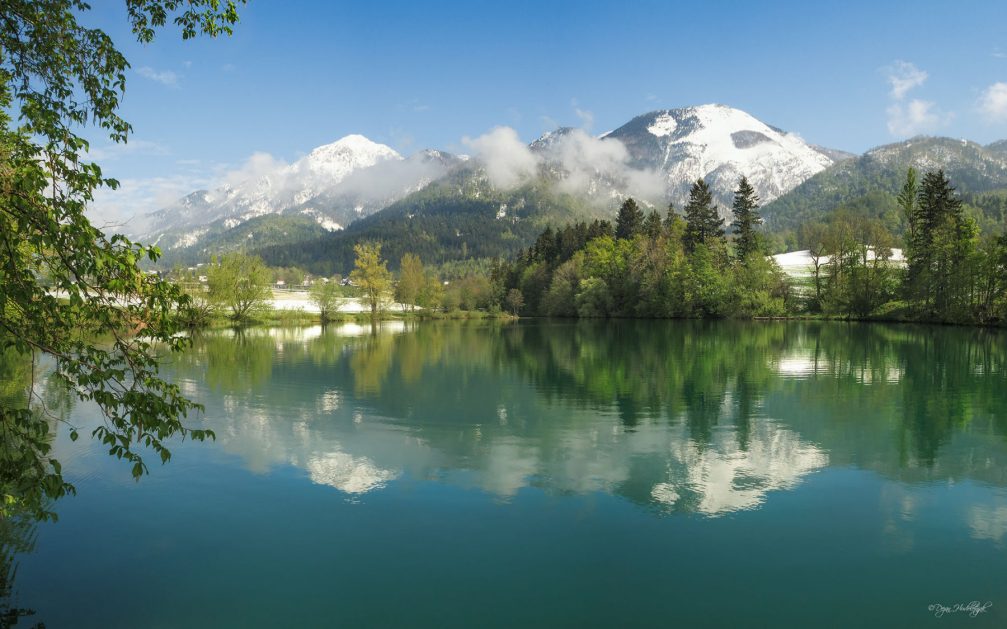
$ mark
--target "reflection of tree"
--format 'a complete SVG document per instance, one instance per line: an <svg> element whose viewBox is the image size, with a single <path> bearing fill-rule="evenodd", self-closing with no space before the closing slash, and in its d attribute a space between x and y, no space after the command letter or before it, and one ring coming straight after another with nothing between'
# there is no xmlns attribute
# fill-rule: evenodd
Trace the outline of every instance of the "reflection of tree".
<svg viewBox="0 0 1007 629"><path fill-rule="evenodd" d="M505 349L508 358L533 380L547 397L560 397L581 405L615 406L625 426L635 426L644 417L678 417L683 410L694 439L701 443L707 442L721 417L728 394L733 386L738 409L737 422L743 427L750 419L761 392L773 376L766 354L782 343L785 327L726 322L714 324L697 321L650 322L628 321L616 324L584 321L573 326L555 325L520 327L508 334Z"/></svg>
<svg viewBox="0 0 1007 629"><path fill-rule="evenodd" d="M898 422L901 466L914 465L914 460L931 468L938 458L940 449L949 442L956 431L967 431L975 420L989 421L988 431L1000 434L1007 434L1006 405L1001 392L1007 381L1007 350L1002 333L981 329L926 326L818 325L812 328L816 345L815 378L840 386L835 404L860 405L874 409L869 417L886 416ZM851 420L857 421L863 418L847 409Z"/></svg>
<svg viewBox="0 0 1007 629"><path fill-rule="evenodd" d="M45 497L62 495L63 489L57 490L52 487L63 487L63 480L51 475L57 464L50 457L52 442L60 422L65 422L73 405L73 398L65 381L52 371L53 361L47 357L39 365L30 354L22 354L9 349L0 351L0 471L0 518L10 517L12 513L33 510L38 517L55 517L42 503L49 502ZM73 487L66 484L65 491L73 492ZM49 488L47 494L42 488Z"/></svg>
<svg viewBox="0 0 1007 629"><path fill-rule="evenodd" d="M355 393L359 396L380 394L383 381L391 366L393 354L395 348L394 337L387 334L374 333L369 336L359 345L355 349L350 360L350 366L353 372Z"/></svg>
<svg viewBox="0 0 1007 629"><path fill-rule="evenodd" d="M66 421L73 406L74 399L68 387L44 368L33 364L29 357L8 351L0 353L0 402L9 409L28 403L27 394L29 388L34 386L34 396L31 407L47 431L46 443L51 446L59 422ZM11 505L5 505L5 513L0 519L0 629L17 626L21 618L34 615L34 610L18 607L15 595L14 583L17 569L16 555L34 551L36 521L32 515ZM0 447L4 449L0 474L0 496L25 494L23 488L14 489L13 485L26 482L31 483L37 482L36 469L49 465L32 450L19 447L18 441L5 435Z"/></svg>
<svg viewBox="0 0 1007 629"><path fill-rule="evenodd" d="M233 336L207 336L198 346L199 359L205 362L206 374L206 382L211 388L234 394L248 394L258 389L268 382L272 371L276 342L268 336L254 332L237 330Z"/></svg>
<svg viewBox="0 0 1007 629"><path fill-rule="evenodd" d="M17 626L21 618L34 615L34 610L19 607L16 602L14 585L17 569L16 554L33 552L35 540L35 521L28 517L0 518L0 629L5 629ZM35 627L43 626L39 624Z"/></svg>
<svg viewBox="0 0 1007 629"><path fill-rule="evenodd" d="M969 477L1007 486L1007 451L991 435L1004 434L1007 400L1000 394L1007 379L1001 336L969 330L809 322L770 323L746 322L646 321L557 323L538 321L508 326L484 322L429 322L407 330L330 329L260 338L276 362L265 383L268 392L250 406L240 429L242 453L251 458L261 442L271 452L264 460L293 461L336 487L375 487L404 470L420 478L456 469L473 472L484 489L508 496L533 483L559 491L608 491L667 509L717 513L760 505L766 492L795 486L806 474L826 464L857 466L909 481ZM361 413L376 420L365 430L356 423ZM205 361L212 352L196 347Z"/></svg>

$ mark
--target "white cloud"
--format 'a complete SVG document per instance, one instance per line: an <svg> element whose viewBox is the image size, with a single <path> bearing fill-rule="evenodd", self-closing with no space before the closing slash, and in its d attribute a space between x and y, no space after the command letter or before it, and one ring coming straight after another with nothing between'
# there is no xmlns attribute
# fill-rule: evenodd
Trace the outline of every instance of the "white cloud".
<svg viewBox="0 0 1007 629"><path fill-rule="evenodd" d="M136 70L137 74L143 77L163 84L170 87L177 88L179 76L170 70L158 71L148 66L142 66Z"/></svg>
<svg viewBox="0 0 1007 629"><path fill-rule="evenodd" d="M538 159L521 139L512 127L497 127L489 132L473 139L468 137L463 138L463 143L474 151L484 164L487 175L494 186L503 189L514 188L535 174L538 164Z"/></svg>
<svg viewBox="0 0 1007 629"><path fill-rule="evenodd" d="M521 140L513 129L508 127L498 127L476 139L464 138L463 143L473 149L483 164L492 185L502 189L509 189L521 184L536 174L541 166L560 169L560 176L556 184L558 190L573 194L591 191L593 184L613 184L626 193L643 199L659 201L664 197L666 183L660 173L650 170L635 169L629 165L630 155L625 146L619 140L594 137L582 129L574 129L558 137L542 152L534 152Z"/></svg>
<svg viewBox="0 0 1007 629"><path fill-rule="evenodd" d="M628 164L630 156L625 146L617 139L605 139L593 137L583 130L578 129L565 134L550 149L548 159L554 163L558 163L565 173L557 187L562 191L575 194L590 190L591 184L600 177L616 182L620 187L631 195L650 200L662 199L665 191L665 181L657 171L633 169Z"/></svg>
<svg viewBox="0 0 1007 629"><path fill-rule="evenodd" d="M916 135L932 133L952 120L954 116L952 112L942 112L933 101L918 99L906 100L908 92L924 84L929 74L909 62L899 60L885 68L890 89L891 104L887 107L887 128L892 135L899 137L908 137Z"/></svg>
<svg viewBox="0 0 1007 629"><path fill-rule="evenodd" d="M593 112L575 107L574 109L575 113L580 120L581 128L589 131L593 128L595 119Z"/></svg>
<svg viewBox="0 0 1007 629"><path fill-rule="evenodd" d="M933 132L951 120L952 114L943 113L937 109L935 103L918 99L914 99L907 103L894 103L887 108L889 132L895 136L906 137Z"/></svg>
<svg viewBox="0 0 1007 629"><path fill-rule="evenodd" d="M142 231L139 223L142 219L143 215L166 206L192 191L209 186L212 178L195 176L191 172L168 176L119 179L120 187L115 190L103 188L96 191L93 200L88 207L88 216L96 226L114 232L136 233Z"/></svg>
<svg viewBox="0 0 1007 629"><path fill-rule="evenodd" d="M595 119L593 112L581 108L577 99L575 98L570 100L575 114L580 121L580 127L588 131L590 131L593 127Z"/></svg>
<svg viewBox="0 0 1007 629"><path fill-rule="evenodd" d="M980 111L989 122L996 123L1000 123L1007 122L1007 82L998 82L991 85L983 91L979 98L978 107Z"/></svg>
<svg viewBox="0 0 1007 629"><path fill-rule="evenodd" d="M249 180L256 179L278 173L287 167L286 161L280 160L265 152L255 152L238 168L225 173L221 179L224 185L235 186Z"/></svg>
<svg viewBox="0 0 1007 629"><path fill-rule="evenodd" d="M125 156L146 155L168 155L171 151L165 146L156 142L139 139L132 139L125 143L115 143L100 147L93 147L84 155L84 159L99 162L106 162L118 159Z"/></svg>
<svg viewBox="0 0 1007 629"><path fill-rule="evenodd" d="M890 94L893 99L898 100L902 100L910 90L920 86L928 79L928 73L918 68L913 64L905 61L898 60L886 68L887 76L887 80L891 88Z"/></svg>

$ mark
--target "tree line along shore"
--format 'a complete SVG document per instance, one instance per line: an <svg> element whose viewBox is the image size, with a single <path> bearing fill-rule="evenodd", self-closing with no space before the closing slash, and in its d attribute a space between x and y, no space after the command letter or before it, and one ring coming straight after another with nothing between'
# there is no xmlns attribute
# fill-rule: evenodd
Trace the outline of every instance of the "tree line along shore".
<svg viewBox="0 0 1007 629"><path fill-rule="evenodd" d="M357 242L355 265L348 277L308 278L298 269L269 269L259 258L243 253L228 253L208 264L202 281L185 283L193 305L185 323L189 326L401 317L458 318L537 316L580 318L819 318L998 325L1007 320L1007 234L980 234L975 221L964 212L960 197L942 170L919 174L910 168L897 198L908 229L905 234L893 234L879 218L842 211L800 226L797 242L806 249L807 272L789 275L767 253L768 237L760 228L759 199L746 177L740 178L731 210L733 221L726 226L704 180L695 181L682 213L670 206L663 216L656 210L645 211L631 198L622 203L615 222L599 220L546 228L532 245L512 260L476 261L450 270L427 268L416 254L405 253L394 275L381 255L381 242ZM283 277L302 287L311 313L269 309L274 277ZM348 299L359 305L348 313ZM185 279L185 274L175 271L174 280Z"/></svg>

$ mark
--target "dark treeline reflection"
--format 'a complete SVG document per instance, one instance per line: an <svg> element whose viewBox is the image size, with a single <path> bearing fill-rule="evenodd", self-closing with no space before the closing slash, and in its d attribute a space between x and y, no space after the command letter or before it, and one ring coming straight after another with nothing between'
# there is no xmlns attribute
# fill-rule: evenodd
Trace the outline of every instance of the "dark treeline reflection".
<svg viewBox="0 0 1007 629"><path fill-rule="evenodd" d="M0 518L0 629L6 629L17 626L40 626L26 624L24 619L35 614L34 610L19 606L14 582L17 571L17 556L24 553L31 553L34 548L36 529L36 521L26 516L16 516L8 518Z"/></svg>
<svg viewBox="0 0 1007 629"><path fill-rule="evenodd" d="M807 474L828 466L852 466L904 481L971 480L1007 486L1007 345L1003 334L976 329L806 322L610 322L512 323L455 322L269 330L206 335L174 365L176 382L207 405L206 421L225 449L240 454L254 470L292 464L307 471L312 480L358 495L400 478L452 479L507 497L528 486L563 492L606 491L664 509L718 514L760 505L769 491L794 487Z"/></svg>
<svg viewBox="0 0 1007 629"><path fill-rule="evenodd" d="M48 378L51 362L33 363L31 357L9 349L0 351L0 402L8 408L31 408L48 430L50 443L61 420L66 420L73 407L73 398L68 389L54 378ZM0 629L18 626L42 626L28 621L35 611L20 605L15 581L20 556L34 549L37 522L34 518L34 509L9 501L0 517ZM5 450L0 458L4 463L0 468L0 495L4 500L9 495L26 495L25 484L38 483L37 468L47 464L37 459L35 454L24 449L22 443L8 434L5 428L0 448ZM28 398L33 385L34 394Z"/></svg>

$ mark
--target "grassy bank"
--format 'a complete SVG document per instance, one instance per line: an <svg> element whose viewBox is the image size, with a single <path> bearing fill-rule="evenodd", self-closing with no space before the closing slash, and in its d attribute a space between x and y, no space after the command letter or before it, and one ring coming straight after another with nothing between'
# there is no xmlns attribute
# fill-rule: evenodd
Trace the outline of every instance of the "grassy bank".
<svg viewBox="0 0 1007 629"><path fill-rule="evenodd" d="M259 312L247 319L239 320L220 315L213 316L205 325L195 326L201 329L213 329L237 327L260 326L270 327L279 326L302 326L309 325L351 323L361 324L370 323L373 319L370 313L365 312L351 313L337 313L323 320L320 314L298 310L268 310ZM490 312L477 310L454 310L446 312L396 312L388 311L380 312L377 317L377 321L483 320L516 320L517 316L501 311Z"/></svg>

